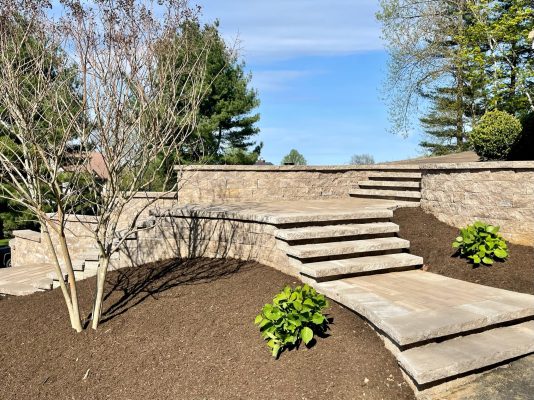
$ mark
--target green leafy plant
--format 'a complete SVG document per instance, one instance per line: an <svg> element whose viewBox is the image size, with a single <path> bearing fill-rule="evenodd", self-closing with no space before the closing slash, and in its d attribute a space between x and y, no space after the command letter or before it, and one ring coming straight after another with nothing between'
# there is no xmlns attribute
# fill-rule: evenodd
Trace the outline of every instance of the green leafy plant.
<svg viewBox="0 0 534 400"><path fill-rule="evenodd" d="M522 126L520 121L514 116L502 111L494 110L486 113L475 126L470 135L470 141L476 154L480 156L482 160L506 160L509 156L513 148L520 136L522 131Z"/></svg>
<svg viewBox="0 0 534 400"><path fill-rule="evenodd" d="M495 258L502 260L508 258L507 244L498 232L500 227L487 224L477 220L475 223L460 230L460 234L453 243L452 247L457 249L457 251L460 255L468 258L476 265L481 264L492 265Z"/></svg>
<svg viewBox="0 0 534 400"><path fill-rule="evenodd" d="M315 289L306 284L292 289L288 286L281 292L274 297L273 302L264 306L261 313L257 315L254 322L259 326L262 337L268 341L267 345L271 348L273 357L277 357L284 349L298 346L301 341L308 345L313 339L315 334L322 334L327 331L329 322L322 310L328 307L328 303L324 295L318 294Z"/></svg>

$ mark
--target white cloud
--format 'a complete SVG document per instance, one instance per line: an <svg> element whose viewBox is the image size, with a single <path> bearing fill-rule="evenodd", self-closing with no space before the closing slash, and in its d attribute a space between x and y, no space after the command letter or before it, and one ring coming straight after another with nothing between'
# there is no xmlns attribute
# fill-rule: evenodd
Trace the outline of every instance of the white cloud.
<svg viewBox="0 0 534 400"><path fill-rule="evenodd" d="M335 0L326 2L315 0L273 0L269 1L247 0L218 1L214 0L200 0L205 20L219 19L221 31L227 40L240 39L243 55L248 59L263 61L297 56L318 55L338 55L383 49L380 37L380 28L374 17L378 1L374 0Z"/></svg>
<svg viewBox="0 0 534 400"><path fill-rule="evenodd" d="M252 79L252 86L261 93L266 92L278 92L287 90L289 85L296 80L303 78L320 74L320 71L304 70L298 70L258 70L254 72Z"/></svg>

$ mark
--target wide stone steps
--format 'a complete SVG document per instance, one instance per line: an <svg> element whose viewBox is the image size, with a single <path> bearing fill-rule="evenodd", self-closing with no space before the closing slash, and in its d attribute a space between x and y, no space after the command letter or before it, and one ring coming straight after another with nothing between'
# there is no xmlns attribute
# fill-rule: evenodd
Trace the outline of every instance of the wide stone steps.
<svg viewBox="0 0 534 400"><path fill-rule="evenodd" d="M421 193L419 191L397 190L366 189L353 189L348 193L352 196L361 197L384 198L396 199L411 200L419 201L421 197Z"/></svg>
<svg viewBox="0 0 534 400"><path fill-rule="evenodd" d="M534 352L534 296L475 284L419 270L366 275L323 282L310 282L317 290L366 318L384 337L404 370L414 382L417 389L424 390L456 378L493 367L497 364Z"/></svg>
<svg viewBox="0 0 534 400"><path fill-rule="evenodd" d="M365 235L390 234L399 232L399 225L389 222L376 222L372 223L352 224L320 226L308 226L300 228L282 229L278 230L275 234L276 238L286 241L298 241L320 239L336 238Z"/></svg>
<svg viewBox="0 0 534 400"><path fill-rule="evenodd" d="M299 269L301 273L318 280L344 275L349 275L375 273L410 268L416 268L422 266L423 262L422 257L417 256L407 253L397 253L384 255L360 257L354 258L306 263L302 263L296 260L293 261L293 265Z"/></svg>
<svg viewBox="0 0 534 400"><path fill-rule="evenodd" d="M416 181L390 181L370 180L365 181L359 181L358 186L362 188L377 188L381 189L396 188L407 190L416 190L420 189L420 182Z"/></svg>
<svg viewBox="0 0 534 400"><path fill-rule="evenodd" d="M484 369L530 353L534 353L534 320L514 325L494 329L479 333L461 337L438 343L434 343L404 351L398 357L399 364L418 385L426 385L444 380L470 372Z"/></svg>
<svg viewBox="0 0 534 400"><path fill-rule="evenodd" d="M417 343L434 340L520 319L534 316L534 296L480 285L418 270L349 278L317 284L321 291L367 318L385 333L399 347L410 346Z"/></svg>
<svg viewBox="0 0 534 400"><path fill-rule="evenodd" d="M309 259L331 257L346 255L355 255L359 253L363 254L393 250L398 251L409 248L410 244L409 241L395 237L381 238L335 242L289 246L285 249L286 253L291 256L300 259Z"/></svg>
<svg viewBox="0 0 534 400"><path fill-rule="evenodd" d="M385 171L378 171L376 172L372 172L368 174L368 179L392 180L399 179L419 180L423 177L420 172L407 172Z"/></svg>
<svg viewBox="0 0 534 400"><path fill-rule="evenodd" d="M0 293L10 295L25 295L44 290L49 290L53 284L53 280L46 274L53 270L53 266L49 264L29 264L31 265L6 268L0 269Z"/></svg>

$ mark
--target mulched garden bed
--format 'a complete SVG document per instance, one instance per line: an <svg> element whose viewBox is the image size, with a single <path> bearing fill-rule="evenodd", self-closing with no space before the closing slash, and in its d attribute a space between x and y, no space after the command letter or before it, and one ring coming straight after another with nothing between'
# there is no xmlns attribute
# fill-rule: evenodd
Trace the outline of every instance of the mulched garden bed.
<svg viewBox="0 0 534 400"><path fill-rule="evenodd" d="M278 361L272 358L252 321L262 306L287 284L295 284L295 279L259 264L225 260L198 259L187 261L176 260L110 273L110 293L106 299L104 321L97 333L89 329L78 335L71 330L60 290L19 297L10 297L0 302L0 399L289 399L414 399L413 393L404 381L394 358L371 328L353 313L333 303L328 313L334 319L330 337L319 339L316 346L283 353ZM88 313L95 279L89 279L79 283L82 309Z"/></svg>
<svg viewBox="0 0 534 400"><path fill-rule="evenodd" d="M401 226L399 236L410 241L410 252L423 257L425 265L428 271L467 281L514 291L534 294L534 248L508 243L510 257L504 262L497 262L490 266L484 266L474 267L465 259L454 256L455 250L450 246L459 233L459 229L450 226L440 221L432 215L424 212L419 208L402 208L395 211L393 221Z"/></svg>

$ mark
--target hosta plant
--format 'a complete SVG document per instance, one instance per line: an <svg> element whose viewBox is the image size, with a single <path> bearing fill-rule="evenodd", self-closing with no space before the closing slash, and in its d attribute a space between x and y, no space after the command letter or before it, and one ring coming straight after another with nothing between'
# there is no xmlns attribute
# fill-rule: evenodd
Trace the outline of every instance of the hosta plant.
<svg viewBox="0 0 534 400"><path fill-rule="evenodd" d="M323 311L328 306L328 302L323 295L317 293L315 289L306 284L292 289L288 286L281 292L274 297L273 302L264 306L261 312L255 319L255 324L259 326L262 338L266 340L273 356L277 357L284 349L298 346L302 340L307 346L314 338L314 334L324 334L328 328L328 320Z"/></svg>
<svg viewBox="0 0 534 400"><path fill-rule="evenodd" d="M494 259L505 260L508 256L507 244L498 232L500 227L477 221L475 223L460 230L460 234L453 243L452 247L457 249L457 251L460 255L469 259L476 265L481 264L491 265Z"/></svg>

